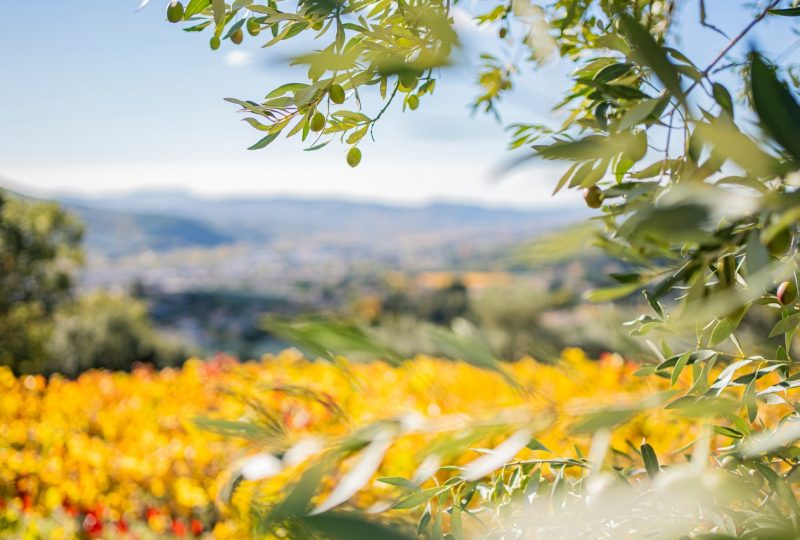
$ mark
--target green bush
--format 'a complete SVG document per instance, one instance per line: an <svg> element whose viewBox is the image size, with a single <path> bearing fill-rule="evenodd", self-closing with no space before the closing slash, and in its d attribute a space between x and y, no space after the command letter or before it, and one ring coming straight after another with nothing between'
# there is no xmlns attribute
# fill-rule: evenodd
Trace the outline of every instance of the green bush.
<svg viewBox="0 0 800 540"><path fill-rule="evenodd" d="M147 304L125 295L113 295L102 291L81 297L74 303L56 313L53 323L53 329L47 344L48 360L36 370L48 373L57 372L72 376L88 369L100 368L114 370L130 370L135 363L150 363L157 367L177 366L187 359L189 354L186 348L157 334L148 318Z"/></svg>
<svg viewBox="0 0 800 540"><path fill-rule="evenodd" d="M82 228L79 222L55 204L23 199L0 189L0 363L16 369L21 362L38 363L45 361L45 345L52 316L59 307L70 301L72 294L73 272L81 260L80 244L82 236Z"/></svg>
<svg viewBox="0 0 800 540"><path fill-rule="evenodd" d="M75 299L74 274L82 260L81 242L83 229L79 221L56 204L28 199L0 190L0 364L7 365L17 372L62 373L73 376L89 368L130 369L135 362L148 362L160 367L180 364L189 354L184 348L159 336L148 319L146 303L128 297L97 293Z"/></svg>

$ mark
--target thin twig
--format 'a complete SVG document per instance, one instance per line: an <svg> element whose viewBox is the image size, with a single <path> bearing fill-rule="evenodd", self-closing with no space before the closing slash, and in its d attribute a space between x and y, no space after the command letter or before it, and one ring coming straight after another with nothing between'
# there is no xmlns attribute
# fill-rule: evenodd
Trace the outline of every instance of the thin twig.
<svg viewBox="0 0 800 540"><path fill-rule="evenodd" d="M730 39L728 35L720 29L712 24L707 22L707 14L705 4L705 0L700 0L699 7L700 5L700 24L705 27L710 29L720 34L727 39Z"/></svg>
<svg viewBox="0 0 800 540"><path fill-rule="evenodd" d="M772 0L766 8L754 19L735 37L728 44L719 54L702 72L703 78L707 77L711 71L730 51L734 47L751 31L753 27L766 17L770 11L781 1L779 0ZM699 83L697 79L687 90L684 95L688 95Z"/></svg>
<svg viewBox="0 0 800 540"><path fill-rule="evenodd" d="M398 80L387 102L374 119L372 119L370 129L370 136L374 139L373 131L375 123L379 120L389 107L394 99L398 91L400 84Z"/></svg>
<svg viewBox="0 0 800 540"><path fill-rule="evenodd" d="M662 181L668 164L672 132L673 128L673 122L676 109L673 109L669 116L668 129L666 143L664 153L664 161L662 165L659 178L659 182Z"/></svg>

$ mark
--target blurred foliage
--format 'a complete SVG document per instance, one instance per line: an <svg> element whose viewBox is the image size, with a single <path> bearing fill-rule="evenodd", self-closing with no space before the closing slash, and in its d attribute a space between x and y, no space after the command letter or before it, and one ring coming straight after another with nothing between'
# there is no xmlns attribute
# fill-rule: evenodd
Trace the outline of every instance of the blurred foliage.
<svg viewBox="0 0 800 540"><path fill-rule="evenodd" d="M178 366L187 358L188 352L184 346L170 342L156 333L148 317L148 309L145 303L126 296L98 292L82 296L74 303L58 312L54 320L54 329L48 341L48 351L52 360L40 371L62 373L69 376L74 376L88 369L101 368L116 370L129 370L137 363L143 362L152 364L157 367Z"/></svg>
<svg viewBox="0 0 800 540"><path fill-rule="evenodd" d="M21 361L42 362L46 357L45 345L51 318L58 307L70 299L73 285L73 271L81 259L80 245L82 229L79 223L55 204L26 201L0 190L0 364L15 366Z"/></svg>
<svg viewBox="0 0 800 540"><path fill-rule="evenodd" d="M470 313L469 292L465 285L457 280L455 280L450 284L423 295L413 301L400 291L391 292L382 302L382 308L383 312L399 314L409 313L420 319L442 325L451 323L454 319L466 317Z"/></svg>
<svg viewBox="0 0 800 540"><path fill-rule="evenodd" d="M179 365L189 354L185 347L170 343L155 332L148 318L146 305L129 297L101 293L75 298L75 275L82 260L81 238L82 228L79 222L56 204L26 199L0 190L0 344L0 365L8 365L17 372L32 373L61 373L73 376L89 368L129 369L137 362L151 362L158 366Z"/></svg>
<svg viewBox="0 0 800 540"><path fill-rule="evenodd" d="M474 106L491 113L522 73L558 55L572 66L571 85L556 108L561 117L550 125L521 122L511 126L511 147L518 150L517 167L533 159L569 162L555 189L582 189L587 206L598 211L592 244L627 264L627 271L611 275L614 284L585 293L587 301L606 303L642 292L649 310L626 325L650 350L654 361L638 372L668 380L674 391L588 414L580 430L596 432L593 445L574 477L566 472L574 463L557 457L548 469L515 459L534 427L522 427L471 465L455 469L453 478L410 494L401 508L423 508L416 533L432 538L469 536L463 525L475 517L482 523L476 536L491 538L660 537L793 538L800 535L800 506L796 497L800 456L797 405L788 391L799 385L792 349L798 324L797 221L800 216L798 67L787 50L763 55L758 51L741 52L753 29L765 20L792 26L800 10L792 0L741 1L734 4L752 15L707 64L699 67L681 47L674 16L683 2L676 0L514 0L470 7L469 15L497 33L508 58L486 53L478 79L483 91ZM311 146L316 149L338 136L350 147L347 162L355 167L354 150L399 93L408 109L416 110L458 45L451 2L377 0L285 3L249 1L193 0L181 14L196 30L213 29L212 49L223 36L241 42L240 28L273 34L265 46L312 33L322 47L291 61L308 67L306 82L283 84L262 102L233 100L251 115L247 121L267 135L252 148L262 148L280 135L319 133ZM688 466L663 471L651 446L632 447L643 469L606 468L609 430L645 409L662 407L665 402L731 440L712 454L707 435L696 438ZM312 490L332 469L328 459L303 473L293 490L259 516L260 530L302 530L309 515L322 515L355 494L368 480L398 429L388 420L366 435L356 432L344 447L364 449L352 472L337 477L336 500L310 514ZM452 333L436 333L439 343L472 363L497 369L491 352L474 328L455 319ZM765 337L783 337L783 343L763 353L739 339L741 323L756 305L780 318ZM359 110L370 85L375 85L384 106L372 117ZM719 33L703 0L698 1L701 32ZM762 423L762 408L784 410L781 422ZM573 231L564 243L567 252L579 250L583 236ZM344 461L352 452L333 446L329 455L332 462ZM329 336L330 326L321 326L327 344L348 345ZM453 437L450 442L464 452L472 443ZM301 338L314 340L318 332L305 327ZM363 351L371 348L361 333L356 343Z"/></svg>
<svg viewBox="0 0 800 540"><path fill-rule="evenodd" d="M474 326L496 358L511 361L530 356L540 361L556 361L566 346L580 347L595 356L611 351L638 358L649 356L648 350L626 333L621 323L634 314L634 306L586 306L580 301L579 290L602 283L590 277L601 263L595 260L586 260L568 267L559 265L554 269L542 269L535 274L500 274L507 283L482 287L467 288L459 279L458 273L453 273L452 284L432 289L390 288L379 297L360 298L350 310L338 315L342 317L348 314L365 326L383 343L392 347L402 356L409 357L417 354L444 355L448 354L432 337L438 329L451 327L457 320L465 320ZM564 279L568 274L570 287L565 288ZM336 349L350 356L351 351Z"/></svg>

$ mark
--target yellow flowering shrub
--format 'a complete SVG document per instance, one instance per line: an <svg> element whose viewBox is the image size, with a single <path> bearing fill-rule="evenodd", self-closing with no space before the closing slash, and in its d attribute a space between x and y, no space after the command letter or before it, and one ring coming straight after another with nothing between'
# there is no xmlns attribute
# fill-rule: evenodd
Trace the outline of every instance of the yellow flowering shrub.
<svg viewBox="0 0 800 540"><path fill-rule="evenodd" d="M359 364L308 361L291 351L248 364L222 358L209 361L190 360L180 369L136 369L131 373L91 371L74 380L33 376L15 377L8 368L0 368L0 529L33 538L71 537L80 534L96 537L212 536L239 536L236 522L214 501L231 500L235 506L247 506L256 495L267 501L292 479L291 469L259 482L226 483L225 471L250 452L283 450L312 435L334 437L382 418L416 413L420 418L460 417L467 420L489 418L501 409L523 410L530 415L555 419L534 436L556 455L565 456L586 450L588 441L567 434L568 422L578 414L599 406L619 404L620 395L635 400L667 388L658 378L633 376L636 366L613 354L594 362L575 349L565 351L561 365L544 365L529 359L505 366L521 387L514 389L499 375L465 364L421 356L396 368L382 362ZM614 431L612 445L622 448L645 439L657 449L673 450L692 440L695 434L690 425L661 412L640 415ZM388 451L377 475L410 477L419 464L420 453L431 441L417 435L401 438ZM358 505L370 505L392 488L373 482L355 498ZM199 418L220 420L206 430L194 421ZM250 432L245 428L253 424L260 429Z"/></svg>

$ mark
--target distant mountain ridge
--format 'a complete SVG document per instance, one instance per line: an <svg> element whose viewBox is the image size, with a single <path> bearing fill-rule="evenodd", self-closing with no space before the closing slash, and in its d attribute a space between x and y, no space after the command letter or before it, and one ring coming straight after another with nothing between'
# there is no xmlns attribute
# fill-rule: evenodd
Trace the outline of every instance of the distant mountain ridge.
<svg viewBox="0 0 800 540"><path fill-rule="evenodd" d="M60 203L83 222L86 231L85 242L87 250L108 256L122 256L149 251L162 252L189 247L212 247L233 242L235 238L219 232L200 221L184 217L153 213L116 211L110 211L77 204Z"/></svg>
<svg viewBox="0 0 800 540"><path fill-rule="evenodd" d="M360 287L368 287L385 272L465 271L471 269L509 269L509 255L518 245L538 235L585 218L586 208L550 208L525 211L445 203L408 207L327 199L303 199L259 197L222 199L206 199L175 191L135 193L97 198L62 196L53 199L75 214L85 223L88 261L79 278L84 288L122 288L140 284L173 293L214 290L258 292L302 302L309 283L319 297L324 290L346 293L356 280Z"/></svg>
<svg viewBox="0 0 800 540"><path fill-rule="evenodd" d="M84 244L89 252L114 257L149 251L163 252L188 247L212 247L233 242L235 239L218 231L200 221L185 217L146 212L118 211L100 208L84 203L78 197L63 201L56 198L52 200L78 217L84 226L85 231ZM0 190L19 198L35 201L51 201L41 197L28 195L0 186Z"/></svg>
<svg viewBox="0 0 800 540"><path fill-rule="evenodd" d="M100 217L110 219L112 213L149 217L147 231L155 235L149 240L160 246L155 248L189 246L215 245L238 242L259 243L277 241L323 241L335 244L366 245L390 238L436 238L449 242L472 238L476 235L531 235L577 219L583 215L583 210L562 208L529 210L498 209L450 203L432 203L424 206L410 207L329 199L306 199L282 197L262 197L207 199L176 191L155 192L151 191L95 198L61 197L57 200L88 220L90 232L95 230L95 246L108 246L112 243L103 241L102 235L116 235ZM158 223L164 224L164 238L159 238ZM103 212L101 216L90 212Z"/></svg>

